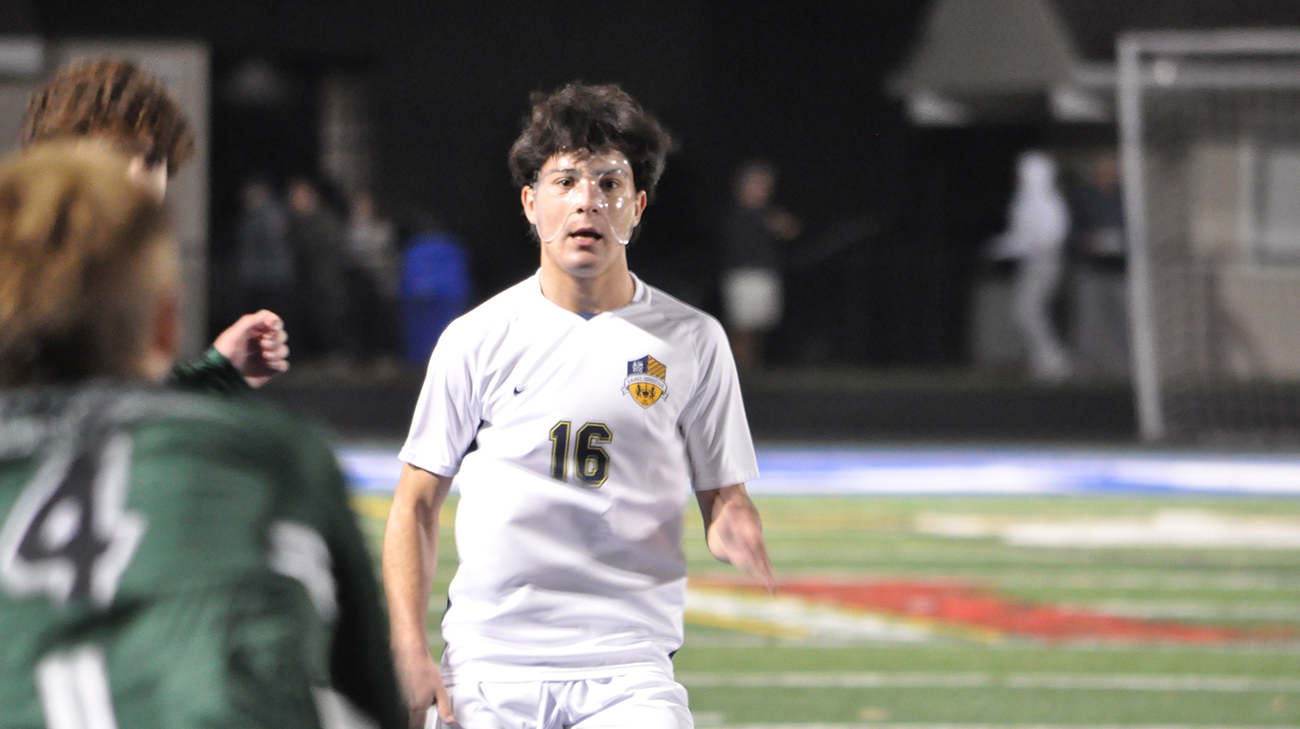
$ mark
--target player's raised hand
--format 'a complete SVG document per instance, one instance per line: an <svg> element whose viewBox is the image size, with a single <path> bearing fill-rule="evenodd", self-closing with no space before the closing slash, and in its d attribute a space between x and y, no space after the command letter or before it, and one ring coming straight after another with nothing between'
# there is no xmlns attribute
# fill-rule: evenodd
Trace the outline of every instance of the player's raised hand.
<svg viewBox="0 0 1300 729"><path fill-rule="evenodd" d="M710 491L697 492L705 522L706 540L711 552L716 558L730 563L758 580L769 593L775 593L775 580L770 559L766 550L759 513L747 494L742 483Z"/></svg>
<svg viewBox="0 0 1300 729"><path fill-rule="evenodd" d="M281 317L266 309L245 315L220 334L214 342L213 347L230 361L252 388L260 387L273 377L289 370L287 336Z"/></svg>
<svg viewBox="0 0 1300 729"><path fill-rule="evenodd" d="M456 721L449 695L437 666L427 651L407 656L395 655L396 669L408 707L409 724L412 729L424 729L429 719L428 711L435 707L443 724L454 725Z"/></svg>

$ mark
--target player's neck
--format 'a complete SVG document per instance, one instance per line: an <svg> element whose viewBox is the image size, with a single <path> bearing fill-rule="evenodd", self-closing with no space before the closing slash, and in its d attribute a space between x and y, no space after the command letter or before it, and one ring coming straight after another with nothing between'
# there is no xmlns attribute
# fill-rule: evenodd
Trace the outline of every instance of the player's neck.
<svg viewBox="0 0 1300 729"><path fill-rule="evenodd" d="M541 289L544 297L562 308L575 313L600 313L620 308L630 303L635 293L635 284L625 264L612 266L607 270L594 277L582 277L573 275L556 266L549 266L544 263L539 274Z"/></svg>

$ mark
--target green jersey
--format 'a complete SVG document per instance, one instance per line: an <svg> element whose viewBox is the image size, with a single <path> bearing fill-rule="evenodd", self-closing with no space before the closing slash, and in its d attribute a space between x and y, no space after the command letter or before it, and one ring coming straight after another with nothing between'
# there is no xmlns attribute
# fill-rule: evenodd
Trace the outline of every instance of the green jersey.
<svg viewBox="0 0 1300 729"><path fill-rule="evenodd" d="M0 729L124 729L128 727L319 727L334 714L360 714L379 727L407 726L388 649L388 631L368 555L348 504L343 479L327 442L302 423L265 404L98 382L73 389L14 390L0 397Z"/></svg>

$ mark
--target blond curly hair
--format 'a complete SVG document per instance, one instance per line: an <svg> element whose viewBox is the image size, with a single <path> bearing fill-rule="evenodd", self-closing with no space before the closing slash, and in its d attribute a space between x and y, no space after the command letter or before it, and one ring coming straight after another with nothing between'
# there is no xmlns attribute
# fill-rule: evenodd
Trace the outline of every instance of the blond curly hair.
<svg viewBox="0 0 1300 729"><path fill-rule="evenodd" d="M127 177L128 157L105 145L88 145L78 140L57 140L33 146L9 157L0 166L0 388L80 381L95 376L138 378L157 299L176 290L179 278L175 244L168 232L162 203Z"/></svg>

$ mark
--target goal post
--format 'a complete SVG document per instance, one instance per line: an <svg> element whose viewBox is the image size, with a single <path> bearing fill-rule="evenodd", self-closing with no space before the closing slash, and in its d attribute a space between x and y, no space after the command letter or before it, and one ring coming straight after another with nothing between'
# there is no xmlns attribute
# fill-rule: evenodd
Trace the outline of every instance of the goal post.
<svg viewBox="0 0 1300 729"><path fill-rule="evenodd" d="M1229 445L1300 445L1300 30L1235 31L1175 31L1128 33L1118 39L1118 118L1129 252L1129 278L1136 409L1142 439Z"/></svg>

